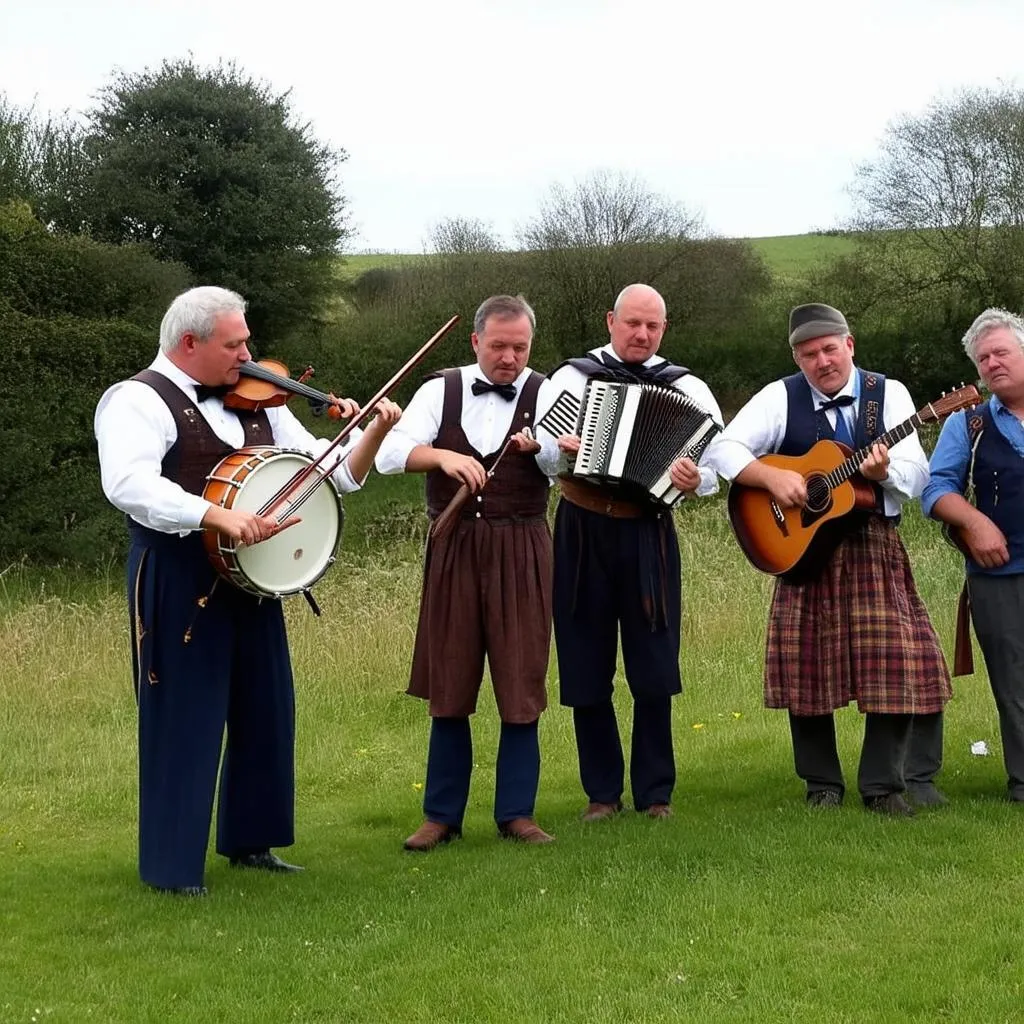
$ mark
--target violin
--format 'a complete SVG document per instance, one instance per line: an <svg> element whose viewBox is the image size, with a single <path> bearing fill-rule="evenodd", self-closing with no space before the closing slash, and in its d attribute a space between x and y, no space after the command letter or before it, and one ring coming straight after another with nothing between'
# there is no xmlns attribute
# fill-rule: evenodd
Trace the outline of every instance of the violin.
<svg viewBox="0 0 1024 1024"><path fill-rule="evenodd" d="M310 387L304 382L314 373L311 366L297 379L290 378L288 368L281 362L270 359L261 359L257 361L249 360L239 367L239 380L223 396L223 404L229 408L254 412L264 408L282 406L294 394L302 395L308 399L315 415L320 415L326 410L329 419L341 419L340 402L334 395L324 393Z"/></svg>

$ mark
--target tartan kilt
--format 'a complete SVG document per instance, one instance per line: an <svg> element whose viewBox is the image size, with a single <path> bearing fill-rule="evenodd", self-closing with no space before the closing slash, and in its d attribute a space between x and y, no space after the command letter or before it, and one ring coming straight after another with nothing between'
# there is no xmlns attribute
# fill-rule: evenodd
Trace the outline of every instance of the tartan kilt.
<svg viewBox="0 0 1024 1024"><path fill-rule="evenodd" d="M777 580L769 613L764 676L765 706L786 709L799 716L824 715L855 701L862 713L929 714L941 711L951 695L950 677L936 634L914 584L908 557L895 525L877 515L869 515L864 523L843 539L818 577L803 584Z"/></svg>

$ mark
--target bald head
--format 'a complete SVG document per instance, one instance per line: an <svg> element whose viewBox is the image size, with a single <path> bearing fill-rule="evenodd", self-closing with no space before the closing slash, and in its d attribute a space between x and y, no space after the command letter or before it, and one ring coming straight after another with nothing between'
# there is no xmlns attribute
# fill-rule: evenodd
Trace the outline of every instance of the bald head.
<svg viewBox="0 0 1024 1024"><path fill-rule="evenodd" d="M620 292L613 308L607 315L607 324L612 348L618 358L627 363L643 363L657 352L667 326L665 302L661 295L647 284L630 284Z"/></svg>
<svg viewBox="0 0 1024 1024"><path fill-rule="evenodd" d="M618 314L623 303L632 300L647 302L656 302L660 307L662 320L666 319L666 307L663 297L651 286L641 283L635 283L625 287L616 298L612 312Z"/></svg>

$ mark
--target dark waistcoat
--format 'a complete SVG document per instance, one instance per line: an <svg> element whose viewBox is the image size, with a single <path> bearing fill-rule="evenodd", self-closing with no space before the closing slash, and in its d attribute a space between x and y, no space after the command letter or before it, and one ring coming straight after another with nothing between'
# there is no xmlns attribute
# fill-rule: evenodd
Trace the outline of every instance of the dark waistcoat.
<svg viewBox="0 0 1024 1024"><path fill-rule="evenodd" d="M465 503L462 518L500 518L523 519L543 518L546 514L550 482L537 466L534 456L510 450L503 458L499 468L481 493ZM440 427L433 446L476 458L488 471L502 448L490 453L479 453L469 442L461 424L463 387L460 369L442 370L439 375L444 380L444 402ZM532 371L520 392L509 430L504 440L535 422L537 396L544 377ZM426 493L428 513L431 519L440 515L462 484L440 470L432 470L426 474Z"/></svg>
<svg viewBox="0 0 1024 1024"><path fill-rule="evenodd" d="M835 434L824 410L817 410L810 386L802 372L784 378L788 403L786 431L778 453L789 456L801 456L807 453L814 444L823 439L835 440ZM859 411L853 435L855 449L864 448L886 431L883 419L886 380L884 375L855 368L860 377ZM882 515L884 508L882 489L875 483L876 509Z"/></svg>
<svg viewBox="0 0 1024 1024"><path fill-rule="evenodd" d="M968 417L969 433L973 437L980 433L975 456L973 477L977 507L996 524L1006 537L1011 560L1024 558L1024 460L1000 431L995 423L990 402L986 403ZM970 572L985 572L982 567L970 561ZM978 428L971 422L973 417L979 417L981 422Z"/></svg>
<svg viewBox="0 0 1024 1024"><path fill-rule="evenodd" d="M201 495L208 475L220 460L235 450L220 439L189 397L167 377L151 369L144 369L131 378L147 384L160 395L173 416L177 433L175 441L162 460L161 474L192 494ZM254 412L238 411L237 415L244 428L244 446L257 445L273 445L274 441L269 421L265 411Z"/></svg>

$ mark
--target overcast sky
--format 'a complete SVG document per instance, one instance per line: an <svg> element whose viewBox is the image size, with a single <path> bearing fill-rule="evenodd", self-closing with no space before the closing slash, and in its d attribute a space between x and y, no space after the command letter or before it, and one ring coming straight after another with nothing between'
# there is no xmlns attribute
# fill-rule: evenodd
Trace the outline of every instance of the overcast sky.
<svg viewBox="0 0 1024 1024"><path fill-rule="evenodd" d="M833 226L850 211L845 189L857 164L873 156L888 121L966 86L1024 85L1024 2L1018 0L780 0L770 3L729 0L433 0L286 0L92 0L0 0L0 88L13 103L47 113L84 111L114 69L135 71L190 54L202 64L231 60L278 91L291 90L294 108L320 138L350 153L341 174L355 232L348 248L421 252L430 224L447 216L479 217L510 242L555 180L568 184L599 167L638 175L649 187L702 213L710 230L726 236L777 236Z"/></svg>

